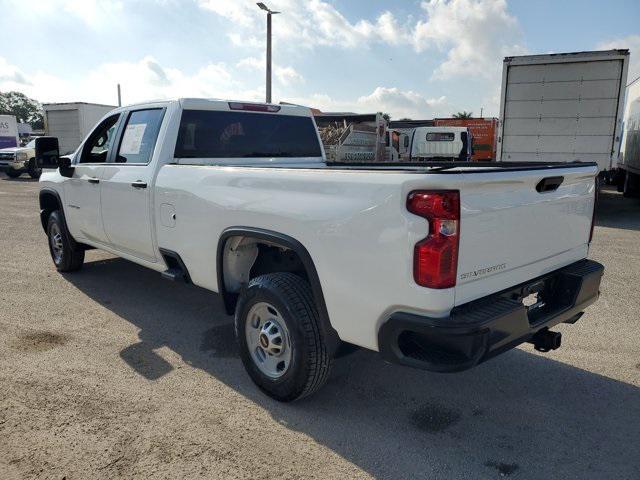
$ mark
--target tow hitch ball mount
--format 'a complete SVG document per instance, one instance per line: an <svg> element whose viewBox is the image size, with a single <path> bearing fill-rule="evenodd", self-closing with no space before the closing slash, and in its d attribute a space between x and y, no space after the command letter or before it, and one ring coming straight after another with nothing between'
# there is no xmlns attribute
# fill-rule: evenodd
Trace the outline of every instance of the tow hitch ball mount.
<svg viewBox="0 0 640 480"><path fill-rule="evenodd" d="M562 336L560 332L555 332L549 331L546 327L533 335L528 341L534 345L535 350L542 352L546 352L557 349L561 346L561 338Z"/></svg>

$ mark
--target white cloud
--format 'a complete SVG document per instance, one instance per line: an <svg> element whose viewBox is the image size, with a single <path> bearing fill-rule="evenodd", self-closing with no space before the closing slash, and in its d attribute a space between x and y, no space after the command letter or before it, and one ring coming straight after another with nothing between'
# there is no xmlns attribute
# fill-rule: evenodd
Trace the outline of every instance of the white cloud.
<svg viewBox="0 0 640 480"><path fill-rule="evenodd" d="M242 68L256 69L265 68L265 60L258 57L247 57L237 62L236 66Z"/></svg>
<svg viewBox="0 0 640 480"><path fill-rule="evenodd" d="M199 0L198 3L202 8L210 10L221 16L225 17L239 25L246 26L253 26L257 13L258 7L254 4L256 3L239 0Z"/></svg>
<svg viewBox="0 0 640 480"><path fill-rule="evenodd" d="M303 82L304 80L303 76L297 72L294 68L290 66L284 67L276 65L274 67L274 73L276 78L282 85L287 86L296 83Z"/></svg>
<svg viewBox="0 0 640 480"><path fill-rule="evenodd" d="M265 49L265 40L259 40L255 35L244 34L233 32L228 34L229 39L234 46L247 48L248 49Z"/></svg>
<svg viewBox="0 0 640 480"><path fill-rule="evenodd" d="M284 86L288 86L295 83L299 83L304 81L304 77L291 66L282 66L274 63L273 68L273 73L277 81ZM253 70L264 72L266 67L265 64L265 60L264 56L261 58L253 56L245 58L237 62L236 66L240 68L247 68Z"/></svg>
<svg viewBox="0 0 640 480"><path fill-rule="evenodd" d="M393 87L380 87L374 89L370 94L359 97L355 100L337 99L323 93L317 93L307 96L287 99L287 101L316 108L326 112L345 112L366 113L385 112L391 114L393 119L408 118L418 119L431 118L439 116L448 116L452 111L446 97L428 98L414 91L406 91Z"/></svg>
<svg viewBox="0 0 640 480"><path fill-rule="evenodd" d="M508 13L506 0L429 0L421 3L423 18L415 20L409 17L403 23L389 11L382 12L374 21L362 20L352 23L332 4L321 0L301 2L293 0L270 0L270 7L283 13L274 17L274 42L279 42L279 47L297 52L301 48L310 49L319 46L363 49L376 43L383 43L395 46L406 46L420 53L430 49L438 49L447 56L434 72L433 78L446 79L457 76L473 75L492 79L496 77L502 63L502 56L523 54L527 50L522 44L522 35L517 19ZM256 36L256 30L264 31L263 13L251 2L230 2L211 0L201 0L201 6L238 23L240 27L230 35L233 45L251 48L263 48L263 43Z"/></svg>
<svg viewBox="0 0 640 480"><path fill-rule="evenodd" d="M123 5L122 1L107 0L33 0L26 2L23 0L9 0L9 5L3 8L6 11L17 11L21 9L26 9L26 19L50 19L57 14L61 13L74 16L90 27L97 29L107 29L121 14L123 9Z"/></svg>
<svg viewBox="0 0 640 480"><path fill-rule="evenodd" d="M434 98L426 98L420 94L413 91L403 91L395 87L377 87L371 94L357 98L357 104L361 107L359 111L382 111L391 113L392 117L397 119L407 117L416 119L423 118L430 118L436 116L442 116L444 109L447 105L447 100L445 96Z"/></svg>
<svg viewBox="0 0 640 480"><path fill-rule="evenodd" d="M360 20L355 23L350 22L339 10L330 3L320 0L299 1L293 0L269 0L269 7L283 14L273 16L273 31L274 41L280 41L283 46L290 42L294 48L312 48L320 45L350 48L363 47L373 41L383 41L393 44L407 43L411 40L409 30L400 24L390 11L384 12L373 23L366 20ZM263 47L264 43L255 36L256 28L263 32L265 28L264 12L258 9L254 2L222 0L199 0L199 6L235 22L241 31L232 32L229 37L235 46Z"/></svg>
<svg viewBox="0 0 640 480"><path fill-rule="evenodd" d="M14 86L12 89L19 89L24 87L30 85L30 83L25 74L17 67L8 63L4 58L0 57L0 85L3 84Z"/></svg>
<svg viewBox="0 0 640 480"><path fill-rule="evenodd" d="M508 13L506 0L431 0L420 4L427 15L426 21L418 21L415 27L414 46L417 52L434 47L447 53L446 60L434 71L434 78L446 79L456 76L471 75L494 79L502 64L502 56L523 54L527 50L521 45L522 38L517 19Z"/></svg>
<svg viewBox="0 0 640 480"><path fill-rule="evenodd" d="M242 70L246 68L253 70L263 68L263 60L256 57L248 57L238 62L235 67L220 63L211 63L190 74L173 67L164 66L149 55L136 62L107 63L95 66L84 75L75 75L71 77L59 77L38 71L30 74L20 71L0 56L0 91L18 90L44 103L53 102L84 101L111 104L116 103L116 84L121 83L124 104L130 104L149 100L191 96L198 97L261 101L265 98L261 78L256 80L252 75L250 83L242 80L247 77ZM402 90L396 87L379 86L367 95L354 99L335 99L325 93L317 93L297 98L281 97L275 101L283 100L329 111L352 111L360 113L389 112L395 120L403 117L424 118L448 115L452 110L445 96L429 98L410 90ZM278 67L273 69L276 77L281 83L302 81L302 77L292 67Z"/></svg>
<svg viewBox="0 0 640 480"><path fill-rule="evenodd" d="M264 99L264 89L251 84L246 84L238 80L235 72L224 63L211 63L190 74L185 73L178 69L161 65L150 55L136 62L105 63L92 68L84 75L75 75L71 77L59 77L41 72L29 74L21 72L26 83L17 84L14 77L0 76L0 91L19 90L31 97L43 102L85 101L112 104L116 103L116 84L121 83L124 103L134 103L148 100L187 96L217 98L260 100ZM0 57L0 71L14 72L15 68Z"/></svg>
<svg viewBox="0 0 640 480"><path fill-rule="evenodd" d="M630 82L639 77L640 77L640 35L633 34L625 37L604 42L598 44L597 49L607 50L610 49L630 49L630 64L628 72L628 81Z"/></svg>

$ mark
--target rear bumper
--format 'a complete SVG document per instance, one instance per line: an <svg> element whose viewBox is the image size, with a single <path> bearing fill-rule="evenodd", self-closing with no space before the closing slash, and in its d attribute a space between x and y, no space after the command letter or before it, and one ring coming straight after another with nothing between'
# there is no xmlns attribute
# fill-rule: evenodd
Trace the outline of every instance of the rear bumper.
<svg viewBox="0 0 640 480"><path fill-rule="evenodd" d="M583 310L597 300L604 267L595 261L583 260L546 275L497 293L454 308L449 316L444 318L433 318L402 312L394 313L378 332L379 350L385 360L395 363L438 372L452 372L464 370L472 367L529 340L535 333L563 322L573 323L579 319ZM539 301L532 307L525 307L521 299L537 292Z"/></svg>

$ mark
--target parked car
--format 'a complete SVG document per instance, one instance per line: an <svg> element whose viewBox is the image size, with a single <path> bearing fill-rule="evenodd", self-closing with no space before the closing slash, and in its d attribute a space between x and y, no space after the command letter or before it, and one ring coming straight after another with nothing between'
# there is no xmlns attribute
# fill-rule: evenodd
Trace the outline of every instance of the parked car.
<svg viewBox="0 0 640 480"><path fill-rule="evenodd" d="M59 157L55 137L36 140L39 165L57 170L43 172L39 196L41 220L55 268L64 273L82 268L86 248L99 248L159 272L169 280L191 283L220 294L228 313L235 315L235 330L242 361L252 380L268 395L285 402L313 393L325 383L341 341L379 352L388 361L439 372L465 370L526 341L542 352L560 347L560 334L549 329L560 323L575 323L598 295L603 266L587 258L593 226L597 164L591 164L434 162L413 166L395 165L327 165L313 118L306 107L193 99L180 99L119 108L105 116L71 156Z"/></svg>
<svg viewBox="0 0 640 480"><path fill-rule="evenodd" d="M10 178L16 178L24 173L28 173L30 177L36 179L40 177L41 169L36 165L35 158L35 138L23 147L15 147L0 149L0 170L5 172Z"/></svg>

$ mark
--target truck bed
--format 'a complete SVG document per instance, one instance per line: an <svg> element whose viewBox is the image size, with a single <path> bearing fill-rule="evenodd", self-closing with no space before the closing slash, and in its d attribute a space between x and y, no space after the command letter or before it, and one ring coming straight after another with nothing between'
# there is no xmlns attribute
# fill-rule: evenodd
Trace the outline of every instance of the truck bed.
<svg viewBox="0 0 640 480"><path fill-rule="evenodd" d="M372 321L379 325L385 321L390 307L437 317L447 316L454 307L534 278L587 257L597 169L595 164L514 163L490 164L440 162L426 165L339 165L298 167L207 165L165 165L159 171L156 182L154 205L155 217L162 218L162 205L173 204L180 228L167 228L158 224L157 237L159 247L179 252L195 284L219 292L218 280L211 265L215 265L217 242L226 229L245 226L282 233L300 242L307 249L317 268L332 323L343 340L377 350L376 328L364 331L360 326ZM416 244L428 234L429 226L426 220L410 213L406 206L408 195L415 190L456 190L460 192L461 215L458 266L458 284L453 288L435 290L418 286L413 279L413 251ZM536 187L544 178L562 178L558 189L546 192L536 191Z"/></svg>

